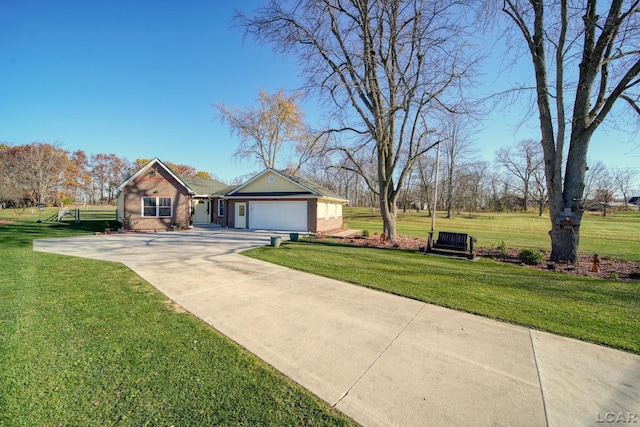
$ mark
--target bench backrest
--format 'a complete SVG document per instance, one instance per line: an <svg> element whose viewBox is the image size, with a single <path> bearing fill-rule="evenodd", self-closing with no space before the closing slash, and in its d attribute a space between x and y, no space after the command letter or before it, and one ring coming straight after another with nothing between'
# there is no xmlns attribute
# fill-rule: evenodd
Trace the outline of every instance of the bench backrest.
<svg viewBox="0 0 640 427"><path fill-rule="evenodd" d="M468 236L467 234L448 232L439 232L438 237L438 244L446 244L460 246L465 246L467 243Z"/></svg>

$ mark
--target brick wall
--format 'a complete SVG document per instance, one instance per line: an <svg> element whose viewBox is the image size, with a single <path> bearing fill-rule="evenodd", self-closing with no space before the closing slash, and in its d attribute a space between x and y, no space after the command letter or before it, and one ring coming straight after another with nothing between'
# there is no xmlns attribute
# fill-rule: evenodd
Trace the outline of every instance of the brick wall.
<svg viewBox="0 0 640 427"><path fill-rule="evenodd" d="M190 216L189 197L186 189L162 168L153 168L145 174L136 178L123 189L123 198L125 218L130 222L130 230L173 230L173 224L189 225ZM153 197L170 197L172 201L172 217L143 217L142 212L142 200L144 196Z"/></svg>

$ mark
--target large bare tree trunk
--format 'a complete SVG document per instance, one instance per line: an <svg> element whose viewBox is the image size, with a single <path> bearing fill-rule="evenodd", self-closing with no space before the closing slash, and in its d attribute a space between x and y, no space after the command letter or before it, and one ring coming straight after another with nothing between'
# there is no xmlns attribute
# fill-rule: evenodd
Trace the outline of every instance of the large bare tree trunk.
<svg viewBox="0 0 640 427"><path fill-rule="evenodd" d="M579 235L579 226L574 226L569 225L565 226L555 226L549 233L551 238L552 248L552 253L555 255L550 259L558 261L567 260L573 262L578 259Z"/></svg>
<svg viewBox="0 0 640 427"><path fill-rule="evenodd" d="M584 177L586 169L586 149L590 136L583 133L582 138L587 138L587 141L581 140L572 140L567 158L564 182L562 184L560 171L548 172L549 199L550 217L552 228L549 233L551 238L551 261L560 261L576 262L579 258L579 240L580 226L584 209ZM561 155L555 152L555 156Z"/></svg>
<svg viewBox="0 0 640 427"><path fill-rule="evenodd" d="M394 202L387 202L382 200L380 201L381 207L381 215L383 222L383 228L385 233L388 240L393 241L397 238L396 222L397 214L397 208Z"/></svg>
<svg viewBox="0 0 640 427"><path fill-rule="evenodd" d="M567 0L555 2L533 1L525 5L515 0L503 0L503 11L508 15L524 38L530 53L536 80L536 97L539 113L552 227L550 233L552 250L551 259L555 261L563 260L574 262L578 260L580 224L584 207L584 182L588 145L595 130L605 119L618 99L624 99L634 112L640 114L640 108L637 103L640 68L640 56L636 48L638 41L637 23L638 1L628 2L624 11L625 0L612 0L607 8L597 9L596 0L585 0L582 6L579 1L570 7ZM566 125L570 125L569 149L565 165L565 177L562 183L562 171L565 134ZM565 117L564 93L574 94L573 109L570 121ZM572 16L582 16L582 26L568 26ZM547 64L546 55L547 49L555 53L555 61ZM565 77L565 70L574 70L571 79ZM551 107L551 99L555 100L555 112ZM554 122L558 130L554 134Z"/></svg>
<svg viewBox="0 0 640 427"><path fill-rule="evenodd" d="M383 223L384 232L388 241L395 241L397 236L396 230L397 204L396 204L399 193L401 187L394 185L393 175L394 169L392 165L392 158L387 154L388 147L393 147L393 141L389 140L386 136L382 135L380 139L389 141L385 144L380 144L381 148L378 151L378 184L380 200L380 210Z"/></svg>

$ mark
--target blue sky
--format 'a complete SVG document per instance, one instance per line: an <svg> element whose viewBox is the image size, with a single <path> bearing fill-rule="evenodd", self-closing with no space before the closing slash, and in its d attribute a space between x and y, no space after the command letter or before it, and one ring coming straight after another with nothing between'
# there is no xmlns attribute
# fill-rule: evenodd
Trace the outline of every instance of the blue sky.
<svg viewBox="0 0 640 427"><path fill-rule="evenodd" d="M194 166L198 170L207 171L226 181L260 169L254 164L233 162L231 156L239 141L218 121L212 102L245 107L253 104L261 88L272 94L280 88L295 89L299 81L294 60L275 55L268 46L258 46L250 39L243 40L241 29L231 27L234 7L249 13L264 2L259 0L225 1L194 0L185 2L153 1L3 0L0 9L0 143L25 144L35 141L60 142L67 151L84 150L87 154L112 153L130 160L158 157L162 160ZM480 157L491 162L496 149L522 139L538 137L539 131L535 126L515 129L522 107L512 106L505 110L490 112L476 135ZM598 130L592 141L589 158L602 161L609 167L638 167L640 154L629 134ZM497 84L491 65L487 65L485 92ZM498 79L499 84L523 80L516 72ZM304 106L308 117L315 117L309 103Z"/></svg>

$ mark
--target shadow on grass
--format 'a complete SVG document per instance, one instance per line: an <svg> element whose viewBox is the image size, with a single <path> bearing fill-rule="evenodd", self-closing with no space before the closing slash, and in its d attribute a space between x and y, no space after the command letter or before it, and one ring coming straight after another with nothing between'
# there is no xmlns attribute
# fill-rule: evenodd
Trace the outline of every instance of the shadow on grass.
<svg viewBox="0 0 640 427"><path fill-rule="evenodd" d="M44 222L38 223L31 217L17 218L13 218L7 223L0 224L0 244L5 245L30 245L33 239L62 237L103 232L107 229L115 230L120 226L117 221L92 220L82 221L80 223L70 222Z"/></svg>
<svg viewBox="0 0 640 427"><path fill-rule="evenodd" d="M312 245L320 245L324 246L337 247L356 248L396 252L405 253L421 254L423 253L416 250L410 249L404 249L392 247L379 247L367 245L362 245L362 246L345 243L339 239L329 238L324 238L320 240L312 237L300 239L297 243ZM294 244L296 243L290 242L284 242L285 245L290 243Z"/></svg>

